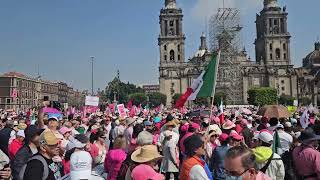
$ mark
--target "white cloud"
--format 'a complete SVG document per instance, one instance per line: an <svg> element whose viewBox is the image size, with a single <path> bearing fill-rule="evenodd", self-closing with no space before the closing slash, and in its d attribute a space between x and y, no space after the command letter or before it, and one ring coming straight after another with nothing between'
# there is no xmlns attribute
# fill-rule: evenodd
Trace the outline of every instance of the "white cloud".
<svg viewBox="0 0 320 180"><path fill-rule="evenodd" d="M207 17L209 17L214 14L216 13L218 8L223 7L223 1L221 0L196 0L196 1L195 5L191 8L191 14L194 19L195 20L201 22ZM260 7L262 8L263 0L224 0L224 6L227 7L236 8L240 9L242 15L249 11L253 9L256 9Z"/></svg>

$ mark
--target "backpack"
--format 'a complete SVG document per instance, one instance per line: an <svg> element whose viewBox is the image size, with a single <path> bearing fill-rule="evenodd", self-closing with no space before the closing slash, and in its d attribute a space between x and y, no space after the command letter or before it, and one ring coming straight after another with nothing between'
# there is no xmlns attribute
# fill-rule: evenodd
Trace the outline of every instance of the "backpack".
<svg viewBox="0 0 320 180"><path fill-rule="evenodd" d="M23 180L25 172L28 162L32 161L33 160L37 160L41 162L43 164L44 168L42 180L46 180L48 178L49 174L49 170L48 167L47 169L48 165L45 159L40 155L37 155L33 156L33 157L29 159L27 163L23 165L19 173L19 179L22 180Z"/></svg>

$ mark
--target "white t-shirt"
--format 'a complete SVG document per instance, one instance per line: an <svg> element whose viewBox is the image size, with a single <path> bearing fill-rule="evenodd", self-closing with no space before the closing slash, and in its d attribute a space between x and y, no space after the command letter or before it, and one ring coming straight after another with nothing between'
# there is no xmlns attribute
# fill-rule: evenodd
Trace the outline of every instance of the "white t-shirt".
<svg viewBox="0 0 320 180"><path fill-rule="evenodd" d="M209 180L209 179L206 173L204 168L200 165L196 165L192 167L189 174L190 180Z"/></svg>
<svg viewBox="0 0 320 180"><path fill-rule="evenodd" d="M293 137L291 135L284 131L280 130L279 132L278 130L278 133L280 141L281 148L283 151L283 152L291 150L290 149L291 145L293 142ZM278 154L280 155L283 153Z"/></svg>

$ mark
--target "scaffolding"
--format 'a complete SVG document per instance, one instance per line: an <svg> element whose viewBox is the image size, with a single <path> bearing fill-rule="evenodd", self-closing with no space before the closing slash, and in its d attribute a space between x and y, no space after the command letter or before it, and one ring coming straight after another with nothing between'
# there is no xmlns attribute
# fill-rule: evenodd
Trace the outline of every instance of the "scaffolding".
<svg viewBox="0 0 320 180"><path fill-rule="evenodd" d="M240 11L235 8L219 8L216 14L212 15L209 21L209 40L211 52L214 52L221 49L221 57L219 65L216 92L223 92L226 94L227 100L229 104L243 104L243 83L241 72L241 67L239 59L241 42L241 36L240 32L242 28L240 25Z"/></svg>

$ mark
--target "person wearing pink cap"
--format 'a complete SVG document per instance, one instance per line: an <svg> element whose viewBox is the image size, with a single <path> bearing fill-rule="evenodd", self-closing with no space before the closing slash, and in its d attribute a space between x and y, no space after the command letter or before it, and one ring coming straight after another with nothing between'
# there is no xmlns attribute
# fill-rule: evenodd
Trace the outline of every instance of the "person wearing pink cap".
<svg viewBox="0 0 320 180"><path fill-rule="evenodd" d="M63 135L64 139L61 141L60 145L64 150L69 142L69 139L71 135L72 129L64 126L60 128L59 132Z"/></svg>
<svg viewBox="0 0 320 180"><path fill-rule="evenodd" d="M236 131L232 131L229 136L230 138L229 145L232 147L236 146L240 146L242 141L243 141L243 136L239 135Z"/></svg>
<svg viewBox="0 0 320 180"><path fill-rule="evenodd" d="M196 133L199 133L200 129L200 125L196 123L191 123L193 124L190 124L188 128L188 132L182 137L179 143L181 153L183 154L181 155L185 155L185 148L184 143L185 139L186 139L192 135Z"/></svg>
<svg viewBox="0 0 320 180"><path fill-rule="evenodd" d="M213 172L213 177L215 177L215 179L225 179L224 166L224 158L229 148L229 144L228 146L229 140L229 136L230 135L223 133L219 136L219 139L221 146L216 147L212 154L209 165L210 170Z"/></svg>

